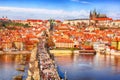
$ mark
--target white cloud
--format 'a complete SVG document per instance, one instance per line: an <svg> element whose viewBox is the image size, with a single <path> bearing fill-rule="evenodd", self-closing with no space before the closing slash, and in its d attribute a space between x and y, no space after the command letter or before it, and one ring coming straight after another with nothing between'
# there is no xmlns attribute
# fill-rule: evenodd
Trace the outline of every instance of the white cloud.
<svg viewBox="0 0 120 80"><path fill-rule="evenodd" d="M107 13L108 17L110 17L114 19L120 19L120 12L118 11L114 12L110 11L108 12Z"/></svg>
<svg viewBox="0 0 120 80"><path fill-rule="evenodd" d="M87 10L73 11L58 10L43 9L36 8L38 9L34 8L25 8L11 7L0 7L0 16L8 16L8 18L17 19L25 19L29 18L44 19L48 19L52 18L57 19L63 19L61 20L65 19L78 18L88 18L89 14L89 11Z"/></svg>
<svg viewBox="0 0 120 80"><path fill-rule="evenodd" d="M101 13L103 13L107 15L109 17L115 19L120 19L120 7L116 7L118 8L114 7L109 8L111 7L107 8L103 9L105 10L101 9ZM111 8L112 8L112 9L111 10Z"/></svg>
<svg viewBox="0 0 120 80"><path fill-rule="evenodd" d="M86 4L90 4L90 2L84 1L80 1L81 3Z"/></svg>
<svg viewBox="0 0 120 80"><path fill-rule="evenodd" d="M70 0L74 2L79 2L81 0Z"/></svg>
<svg viewBox="0 0 120 80"><path fill-rule="evenodd" d="M77 2L84 4L90 4L92 3L84 0L72 0L70 1Z"/></svg>
<svg viewBox="0 0 120 80"><path fill-rule="evenodd" d="M71 11L59 10L61 9L57 10L44 9L36 8L26 8L10 7L0 7L0 17L4 16L8 16L8 18L13 19L26 19L30 18L39 19L51 19L49 18L58 19L62 19L60 20L68 19L72 19L85 18L89 18L89 10L86 10L82 9L84 10L75 11ZM103 13L107 14L107 16L112 18L115 19L120 19L120 10L119 8L117 9L111 9L113 10L109 9L103 10L102 9Z"/></svg>

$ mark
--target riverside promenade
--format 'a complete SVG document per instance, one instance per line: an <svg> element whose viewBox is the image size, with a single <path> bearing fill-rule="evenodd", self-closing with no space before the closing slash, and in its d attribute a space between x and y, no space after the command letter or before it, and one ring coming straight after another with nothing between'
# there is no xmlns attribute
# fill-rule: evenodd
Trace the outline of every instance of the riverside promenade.
<svg viewBox="0 0 120 80"><path fill-rule="evenodd" d="M42 41L38 44L38 48L37 55L39 63L40 75L40 79L43 80L60 80L60 78L57 71L57 66L55 64L54 59L53 61L50 57L50 54L48 53L46 48L45 47L45 41Z"/></svg>
<svg viewBox="0 0 120 80"><path fill-rule="evenodd" d="M15 55L22 54L20 55L24 54L22 55L27 54L31 54L31 52L29 51L0 51L0 55L7 54L7 55L10 54Z"/></svg>

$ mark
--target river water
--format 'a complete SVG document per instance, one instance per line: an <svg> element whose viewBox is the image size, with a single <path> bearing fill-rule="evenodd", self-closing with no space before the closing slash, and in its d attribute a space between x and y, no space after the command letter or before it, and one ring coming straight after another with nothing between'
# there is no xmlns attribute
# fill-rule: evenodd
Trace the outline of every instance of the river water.
<svg viewBox="0 0 120 80"><path fill-rule="evenodd" d="M62 73L66 72L67 78L69 80L120 80L120 57L118 57L107 55L95 54L97 55L86 55L74 54L74 55L70 53L69 55L57 56L55 54L55 60L57 64L57 65Z"/></svg>
<svg viewBox="0 0 120 80"><path fill-rule="evenodd" d="M30 56L28 54L26 60L25 58L26 64L24 65L25 67L25 71L24 72L16 70L16 69L22 67L20 66L24 66L19 64L22 60L23 62L23 55L0 55L0 80L13 80L13 77L18 76L16 75L22 74L23 76L23 80L25 80L25 79L27 76L28 63L29 59Z"/></svg>
<svg viewBox="0 0 120 80"><path fill-rule="evenodd" d="M66 72L67 78L69 80L120 80L120 57L118 57L107 55L95 54L97 55L85 55L73 54L69 53L71 54L56 56L55 54L55 61L57 64L57 65L62 73ZM23 58L23 56L21 55L0 55L0 80L12 80L14 76L21 74L23 74L23 80L25 80L25 79L27 76L28 63L26 63L25 68L25 72L17 71L16 68L20 67L19 63ZM29 57L31 56L27 56L27 57L26 61L29 62Z"/></svg>

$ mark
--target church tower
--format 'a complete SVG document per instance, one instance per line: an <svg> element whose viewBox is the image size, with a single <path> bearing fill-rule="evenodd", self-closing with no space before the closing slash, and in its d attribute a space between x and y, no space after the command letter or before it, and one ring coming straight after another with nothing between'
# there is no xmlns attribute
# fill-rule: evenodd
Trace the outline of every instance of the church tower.
<svg viewBox="0 0 120 80"><path fill-rule="evenodd" d="M95 8L93 12L90 11L90 19L98 18L97 17L97 13Z"/></svg>

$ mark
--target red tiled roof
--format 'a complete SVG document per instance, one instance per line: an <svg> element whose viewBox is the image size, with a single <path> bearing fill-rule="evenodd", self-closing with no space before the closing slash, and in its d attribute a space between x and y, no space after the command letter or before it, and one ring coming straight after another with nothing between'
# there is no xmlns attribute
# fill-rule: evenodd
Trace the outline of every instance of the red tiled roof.
<svg viewBox="0 0 120 80"><path fill-rule="evenodd" d="M120 22L120 20L114 20L114 22Z"/></svg>
<svg viewBox="0 0 120 80"><path fill-rule="evenodd" d="M42 20L31 19L27 19L27 22L42 22Z"/></svg>
<svg viewBox="0 0 120 80"><path fill-rule="evenodd" d="M9 20L6 18L0 18L0 20Z"/></svg>
<svg viewBox="0 0 120 80"><path fill-rule="evenodd" d="M25 36L28 38L36 38L36 36L31 33Z"/></svg>
<svg viewBox="0 0 120 80"><path fill-rule="evenodd" d="M47 28L46 27L42 27L41 30L42 31L46 30Z"/></svg>
<svg viewBox="0 0 120 80"><path fill-rule="evenodd" d="M63 26L67 24L63 24L55 29L60 30L69 30L69 27L65 26Z"/></svg>
<svg viewBox="0 0 120 80"><path fill-rule="evenodd" d="M47 21L49 20L44 20L45 23L49 22Z"/></svg>
<svg viewBox="0 0 120 80"><path fill-rule="evenodd" d="M61 26L68 26L68 24L61 24Z"/></svg>
<svg viewBox="0 0 120 80"><path fill-rule="evenodd" d="M71 30L68 28L64 28L60 27L62 28L57 28L57 30Z"/></svg>
<svg viewBox="0 0 120 80"><path fill-rule="evenodd" d="M112 20L112 18L94 18L93 20L103 21L108 20Z"/></svg>
<svg viewBox="0 0 120 80"><path fill-rule="evenodd" d="M34 43L34 41L26 41L26 45L33 45Z"/></svg>
<svg viewBox="0 0 120 80"><path fill-rule="evenodd" d="M24 20L11 20L17 22L22 22Z"/></svg>
<svg viewBox="0 0 120 80"><path fill-rule="evenodd" d="M61 21L60 20L56 20L56 22L60 23Z"/></svg>
<svg viewBox="0 0 120 80"><path fill-rule="evenodd" d="M60 43L73 43L73 41L69 39L63 38L59 39L55 42Z"/></svg>

